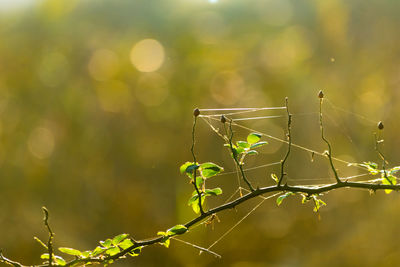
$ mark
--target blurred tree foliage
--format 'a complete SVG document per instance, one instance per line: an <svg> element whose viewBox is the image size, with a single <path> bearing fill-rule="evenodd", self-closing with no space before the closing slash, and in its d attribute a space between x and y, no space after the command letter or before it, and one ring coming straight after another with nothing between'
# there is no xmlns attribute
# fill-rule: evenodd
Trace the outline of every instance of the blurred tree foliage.
<svg viewBox="0 0 400 267"><path fill-rule="evenodd" d="M290 96L293 114L317 111L315 92L322 88L333 103L347 111L328 110L331 120L328 129L336 155L358 162L374 159L372 134L379 120L385 121L386 156L395 163L399 157L398 125L400 81L399 1L345 1L341 0L309 1L270 0L230 1L183 0L135 1L76 0L66 1L44 0L32 3L23 10L0 9L0 244L9 257L30 263L40 250L31 235L47 234L42 230L40 207L46 205L52 212L52 223L58 246L71 246L83 249L94 246L98 240L124 232L140 239L150 236L158 230L192 218L191 209L186 206L188 183L179 174L179 165L189 159L191 118L193 107L280 106L285 96ZM398 199L398 194L369 196L364 192L355 192L345 198L341 191L327 195L329 205L322 213L322 221L318 221L309 209L289 201L278 208L272 202L266 204L215 248L224 258L217 260L208 255L199 256L193 248L173 243L168 251L162 247L149 249L140 257L118 264L125 265L205 266L210 265L248 266L283 265L305 266L336 265L391 266L400 263L396 237L399 233L399 204L382 205ZM235 212L224 215L215 230L200 228L191 234L191 241L206 245L215 240L254 205L250 204ZM294 117L294 141L321 151L324 145L315 141L319 134L317 118ZM220 142L206 126L200 128L198 146L200 161L211 160L229 168L229 154L210 148ZM317 161L310 172L309 167L294 175L302 178L326 177L330 169ZM252 124L282 136L285 120ZM264 150L264 162L280 159L285 150L276 144L273 151ZM289 168L297 169L309 160L309 154L290 158ZM236 177L224 181L233 190ZM361 114L368 120L353 116L348 112ZM265 170L259 173L261 181L265 176ZM341 165L342 174L346 174L346 167Z"/></svg>

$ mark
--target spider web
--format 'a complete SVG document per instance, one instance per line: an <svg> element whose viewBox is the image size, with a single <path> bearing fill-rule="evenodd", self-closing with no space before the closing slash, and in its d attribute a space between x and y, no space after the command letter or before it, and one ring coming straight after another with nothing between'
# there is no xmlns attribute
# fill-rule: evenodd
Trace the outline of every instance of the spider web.
<svg viewBox="0 0 400 267"><path fill-rule="evenodd" d="M281 123L287 123L287 106L279 106L277 107L245 108L239 108L199 109L200 113L199 118L225 143L227 138L221 128L221 116L224 116L231 124L235 140L239 140L241 135L236 135L236 132L243 132L248 134L252 132L258 133L268 142L276 142L285 145L289 143L285 136L281 136L271 133L268 130L259 128L260 123L268 125L268 120L281 120ZM368 125L376 126L378 122L359 114L347 110L335 105L330 99L324 98L324 100L329 106L331 112L322 111L325 119L324 126L328 121L330 126L336 128L339 134L345 138L352 148L352 153L360 157L360 154L353 140L348 126L344 123L343 114L352 116L358 120L361 120ZM341 180L352 180L362 182L371 181L371 174L362 167L349 160L338 157L332 156L336 168L340 165L340 170L346 169L345 173L352 173L349 175L339 176ZM336 183L333 174L308 178L296 177L289 171L285 176L285 182L291 185L300 185L310 187L316 187ZM257 171L264 171L262 175L263 186L274 183L270 176L274 172L273 169L281 165L281 158L278 160L261 161L253 162L252 166L245 168L244 171L247 175ZM235 229L247 218L259 208L268 199L278 196L283 193L276 193L266 196L259 196L260 201L219 237L205 249L201 249L200 254L204 251L211 251L211 249ZM244 187L238 166L234 164L233 170L227 170L217 175L221 179L234 175L237 179L237 189L225 200L224 204L250 191ZM297 150L298 153L302 153L308 157L308 161L313 162L318 158L321 162L326 160L325 148L320 150L298 143L292 138L292 142L291 147ZM298 120L307 118L313 122L319 129L319 112L297 113L291 112L292 120ZM208 225L208 220L193 227L195 228L201 225ZM269 158L268 155L261 154L261 158ZM327 173L329 173L329 168L327 167ZM257 124L253 122L262 122Z"/></svg>

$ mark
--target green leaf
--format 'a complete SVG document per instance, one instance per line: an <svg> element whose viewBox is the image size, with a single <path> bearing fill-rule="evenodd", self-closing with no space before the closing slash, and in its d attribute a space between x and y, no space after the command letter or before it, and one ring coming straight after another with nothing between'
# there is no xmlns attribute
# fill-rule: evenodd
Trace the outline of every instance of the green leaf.
<svg viewBox="0 0 400 267"><path fill-rule="evenodd" d="M120 248L118 247L112 247L108 249L107 248L106 254L111 255L109 256L113 256L119 253L120 252Z"/></svg>
<svg viewBox="0 0 400 267"><path fill-rule="evenodd" d="M62 266L66 265L66 262L62 257L55 255L54 258L57 264Z"/></svg>
<svg viewBox="0 0 400 267"><path fill-rule="evenodd" d="M44 253L39 257L42 259L49 259L49 254L48 253Z"/></svg>
<svg viewBox="0 0 400 267"><path fill-rule="evenodd" d="M281 205L282 201L286 198L292 195L294 195L294 193L290 192L288 192L284 194L279 196L276 201L276 202L278 206Z"/></svg>
<svg viewBox="0 0 400 267"><path fill-rule="evenodd" d="M387 175L387 177L384 176L384 173L382 173L382 184L387 185L396 185L397 183L397 178L395 176L391 175ZM385 193L388 194L389 194L394 190L389 189L385 189Z"/></svg>
<svg viewBox="0 0 400 267"><path fill-rule="evenodd" d="M160 241L159 244L164 245L167 249L169 246L170 242L169 238L168 233L161 231L160 231L156 234L159 235L163 236L162 241L161 239L161 243Z"/></svg>
<svg viewBox="0 0 400 267"><path fill-rule="evenodd" d="M367 169L371 174L375 175L379 173L378 166L379 165L373 162L365 162L362 164L358 164L361 166Z"/></svg>
<svg viewBox="0 0 400 267"><path fill-rule="evenodd" d="M112 239L112 243L113 245L117 245L123 240L129 236L128 234L121 234L116 236Z"/></svg>
<svg viewBox="0 0 400 267"><path fill-rule="evenodd" d="M196 186L199 188L201 188L203 183L204 183L204 178L200 176L196 176Z"/></svg>
<svg viewBox="0 0 400 267"><path fill-rule="evenodd" d="M104 241L100 241L100 243L103 247L107 248L111 247L112 243L112 240L110 239L108 239Z"/></svg>
<svg viewBox="0 0 400 267"><path fill-rule="evenodd" d="M137 247L139 248L136 248L128 254L131 256L134 257L139 255L141 251L142 247Z"/></svg>
<svg viewBox="0 0 400 267"><path fill-rule="evenodd" d="M214 176L224 170L223 169L223 168L211 162L206 162L208 163L204 163L200 164L201 173L204 178L209 178L213 176Z"/></svg>
<svg viewBox="0 0 400 267"><path fill-rule="evenodd" d="M192 207L193 211L197 214L200 213L200 209L198 199L198 195L196 191L195 190L192 194L192 197L189 199L188 204L188 205ZM201 201L202 205L204 204L205 198L204 194L201 194Z"/></svg>
<svg viewBox="0 0 400 267"><path fill-rule="evenodd" d="M169 248L170 242L170 240L168 239L162 243L166 248Z"/></svg>
<svg viewBox="0 0 400 267"><path fill-rule="evenodd" d="M258 142L261 138L261 134L257 133L252 133L248 135L247 138L247 142L251 145Z"/></svg>
<svg viewBox="0 0 400 267"><path fill-rule="evenodd" d="M242 148L245 149L249 148L250 146L250 144L248 142L244 141L238 141L237 144L237 146Z"/></svg>
<svg viewBox="0 0 400 267"><path fill-rule="evenodd" d="M212 189L205 189L205 195L208 196L216 196L222 194L222 189L220 188L216 188Z"/></svg>
<svg viewBox="0 0 400 267"><path fill-rule="evenodd" d="M276 174L275 173L271 173L271 177L277 184L279 181L279 180Z"/></svg>
<svg viewBox="0 0 400 267"><path fill-rule="evenodd" d="M312 197L314 201L314 212L318 212L319 210L322 206L326 206L326 203L320 199L319 199L317 195L312 195Z"/></svg>
<svg viewBox="0 0 400 267"><path fill-rule="evenodd" d="M188 231L188 228L186 226L179 224L180 225L175 225L175 226L167 230L167 233L169 236L174 235L178 235L183 234Z"/></svg>
<svg viewBox="0 0 400 267"><path fill-rule="evenodd" d="M91 255L92 251L85 251L83 252L82 253L82 257L85 258L89 257Z"/></svg>
<svg viewBox="0 0 400 267"><path fill-rule="evenodd" d="M393 168L388 171L389 174L392 175L396 173L400 170L400 166L397 166Z"/></svg>
<svg viewBox="0 0 400 267"><path fill-rule="evenodd" d="M261 142L257 142L251 145L250 149L252 149L262 146L266 144L268 144L268 142L264 141L259 141Z"/></svg>
<svg viewBox="0 0 400 267"><path fill-rule="evenodd" d="M75 256L81 256L82 254L82 252L76 249L64 247L57 248L60 249L58 250L66 254L72 255Z"/></svg>
<svg viewBox="0 0 400 267"><path fill-rule="evenodd" d="M184 164L180 166L180 170L181 174L184 174L186 171L187 167L194 164L194 162L188 162L184 163Z"/></svg>
<svg viewBox="0 0 400 267"><path fill-rule="evenodd" d="M254 150L251 150L247 152L247 155L257 155L258 153L258 152Z"/></svg>
<svg viewBox="0 0 400 267"><path fill-rule="evenodd" d="M132 246L133 244L133 243L130 239L126 239L121 242L119 244L120 247L125 250L126 249Z"/></svg>
<svg viewBox="0 0 400 267"><path fill-rule="evenodd" d="M98 246L93 250L92 255L95 256L96 256L102 253L106 250L106 248Z"/></svg>

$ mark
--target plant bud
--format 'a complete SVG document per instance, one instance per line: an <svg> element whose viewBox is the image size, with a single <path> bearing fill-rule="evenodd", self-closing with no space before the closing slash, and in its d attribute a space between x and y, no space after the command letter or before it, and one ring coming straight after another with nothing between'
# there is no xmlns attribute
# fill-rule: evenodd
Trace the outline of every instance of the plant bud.
<svg viewBox="0 0 400 267"><path fill-rule="evenodd" d="M322 90L320 90L318 94L318 96L320 99L324 98L324 94Z"/></svg>
<svg viewBox="0 0 400 267"><path fill-rule="evenodd" d="M195 110L194 108L193 115L196 117L200 115L200 111L197 107Z"/></svg>
<svg viewBox="0 0 400 267"><path fill-rule="evenodd" d="M226 119L224 115L221 115L220 121L223 123L226 123Z"/></svg>
<svg viewBox="0 0 400 267"><path fill-rule="evenodd" d="M379 121L378 125L377 125L379 130L382 130L384 127L383 123L381 122L383 121Z"/></svg>

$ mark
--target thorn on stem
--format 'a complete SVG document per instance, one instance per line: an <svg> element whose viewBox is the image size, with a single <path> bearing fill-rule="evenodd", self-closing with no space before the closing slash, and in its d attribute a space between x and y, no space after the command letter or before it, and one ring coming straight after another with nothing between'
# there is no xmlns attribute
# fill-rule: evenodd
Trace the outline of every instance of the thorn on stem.
<svg viewBox="0 0 400 267"><path fill-rule="evenodd" d="M377 127L378 125L378 129L380 130L383 130L384 128L383 122L381 121L379 121Z"/></svg>

